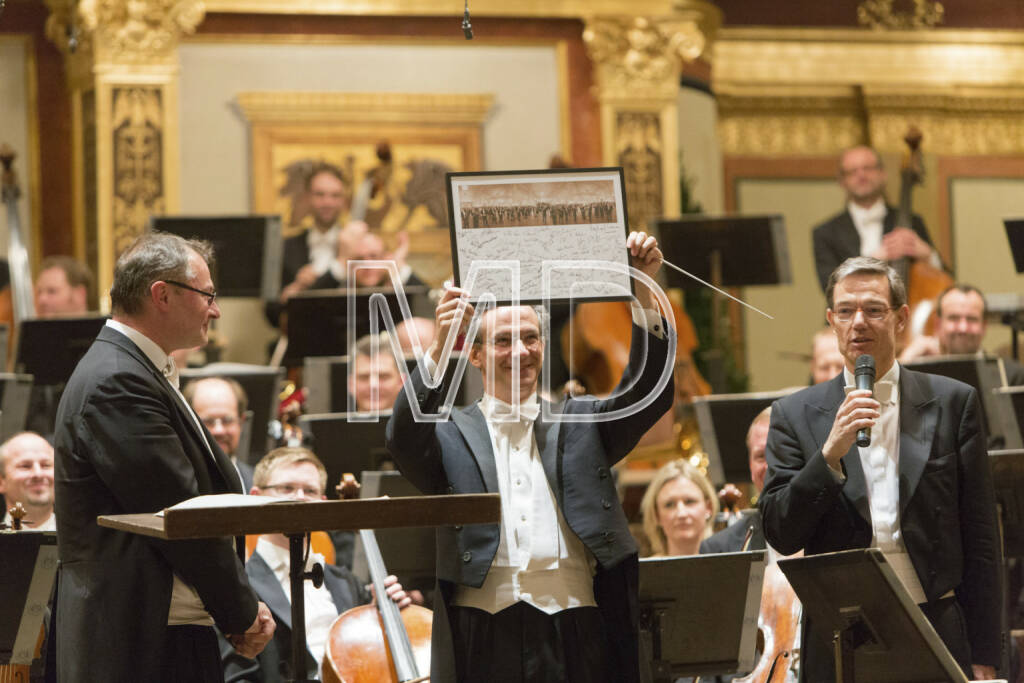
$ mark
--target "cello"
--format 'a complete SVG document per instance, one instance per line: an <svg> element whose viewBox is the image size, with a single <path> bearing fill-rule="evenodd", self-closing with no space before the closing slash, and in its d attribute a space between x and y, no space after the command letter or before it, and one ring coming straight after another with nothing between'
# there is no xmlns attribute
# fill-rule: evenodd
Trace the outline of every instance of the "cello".
<svg viewBox="0 0 1024 683"><path fill-rule="evenodd" d="M360 536L366 555L372 581L377 598L374 605L364 605L348 610L337 618L329 630L322 670L322 680L326 683L420 683L429 681L432 611L417 605L410 605L402 610L387 596L384 583L387 573L373 530L360 530ZM359 486L352 474L345 474L337 489L342 498L354 498Z"/></svg>

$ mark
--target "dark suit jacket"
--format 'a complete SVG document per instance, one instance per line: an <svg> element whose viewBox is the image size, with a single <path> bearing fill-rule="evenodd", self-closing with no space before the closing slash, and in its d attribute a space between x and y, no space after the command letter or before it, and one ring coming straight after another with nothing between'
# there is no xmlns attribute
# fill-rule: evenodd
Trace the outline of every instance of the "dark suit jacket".
<svg viewBox="0 0 1024 683"><path fill-rule="evenodd" d="M58 677L64 683L159 681L158 666L161 660L174 572L195 588L217 625L227 633L243 633L256 619L257 600L245 577L243 566L230 539L162 541L97 526L97 515L155 512L197 495L241 491L237 472L207 431L206 438L213 450L213 460L184 404L145 355L125 335L105 326L70 377L59 407L56 440L55 491L60 561L57 631Z"/></svg>
<svg viewBox="0 0 1024 683"><path fill-rule="evenodd" d="M747 530L752 527L753 531L748 549L752 551L767 549L759 511L755 509L748 514L744 514L742 519L719 531L703 541L700 546L700 554L710 554L738 552L743 550L743 543L746 537Z"/></svg>
<svg viewBox="0 0 1024 683"><path fill-rule="evenodd" d="M291 638L292 634L291 605L279 582L267 562L257 553L253 553L246 565L245 571L253 588L272 613L277 626L272 640L255 660L240 656L221 635L220 642L226 683L275 683L294 678L291 672ZM356 606L369 603L370 597L353 575L346 569L326 564L324 568L324 585L329 592L340 614ZM312 675L316 673L318 663L307 649L306 658L307 671Z"/></svg>
<svg viewBox="0 0 1024 683"><path fill-rule="evenodd" d="M972 663L999 665L1000 557L994 496L976 393L971 387L950 379L900 368L899 459L900 526L904 541L928 601L937 600L952 589L966 619L966 632ZM841 459L846 481L837 483L821 452L844 394L844 377L832 379L774 402L767 448L768 476L760 504L767 541L786 556L803 548L808 555L870 546L872 534L865 476L856 445ZM804 638L804 670L812 664L814 650L832 656L823 642ZM809 680L831 680L831 675L814 674ZM964 650L963 643L947 643L952 651Z"/></svg>
<svg viewBox="0 0 1024 683"><path fill-rule="evenodd" d="M860 255L861 244L859 235L848 210L844 210L813 229L813 246L816 269L821 289L825 291L829 277L833 270L848 258ZM914 214L911 228L928 244L932 244L926 228L920 216ZM887 207L888 211L883 223L883 235L895 230L898 213L893 207Z"/></svg>
<svg viewBox="0 0 1024 683"><path fill-rule="evenodd" d="M597 559L598 567L594 582L595 597L607 627L613 672L609 679L625 683L638 680L637 625L638 560L636 547L619 502L609 467L626 455L648 429L672 406L673 386L670 380L653 403L639 413L616 421L548 423L538 419L534 431L548 481L566 522ZM387 427L388 447L404 475L425 494L499 492L496 468L487 424L477 405L453 412L450 421L416 423L404 391L399 395ZM456 584L481 587L493 560L499 540L498 524L437 528L437 573L440 587L435 596L431 681L443 683L455 680L450 624L447 615ZM604 413L633 404L653 391L667 357L668 342L648 335L634 326L630 362L619 387L628 387L635 377L636 385L620 397L604 400L588 398L567 400L561 407L561 413L580 415ZM424 413L436 413L445 389L427 390L416 371L407 379ZM643 338L648 342L647 364L643 364Z"/></svg>

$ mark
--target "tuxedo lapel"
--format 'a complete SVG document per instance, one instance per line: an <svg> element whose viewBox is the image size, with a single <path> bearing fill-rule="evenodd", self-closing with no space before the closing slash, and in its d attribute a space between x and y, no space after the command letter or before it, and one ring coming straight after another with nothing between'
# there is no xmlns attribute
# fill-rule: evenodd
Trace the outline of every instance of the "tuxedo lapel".
<svg viewBox="0 0 1024 683"><path fill-rule="evenodd" d="M930 453L939 415L938 403L920 376L901 367L900 392L899 492L901 514L903 513L919 482Z"/></svg>
<svg viewBox="0 0 1024 683"><path fill-rule="evenodd" d="M841 372L837 377L831 380L824 401L819 405L807 405L808 417L818 449L822 449L830 433L840 405L845 398L845 375ZM843 468L847 478L843 488L843 494L853 505L864 519L870 523L871 518L865 477L858 448L855 442L842 459Z"/></svg>
<svg viewBox="0 0 1024 683"><path fill-rule="evenodd" d="M277 623L291 631L291 606L277 578L262 556L254 552L247 563L246 570L253 588L271 611Z"/></svg>
<svg viewBox="0 0 1024 683"><path fill-rule="evenodd" d="M836 225L836 236L841 252L858 255L860 254L861 246L861 240L853 221L851 214L846 210L841 215L840 219Z"/></svg>
<svg viewBox="0 0 1024 683"><path fill-rule="evenodd" d="M537 444L545 474L551 490L555 492L558 504L561 505L561 496L562 488L560 484L560 470L558 442L561 422L548 423L543 421L540 416L534 421L534 436ZM546 409L552 413L560 412L561 406L555 406L543 400L540 414L542 417Z"/></svg>
<svg viewBox="0 0 1024 683"><path fill-rule="evenodd" d="M495 493L499 492L496 468L490 434L487 427L485 419L477 403L464 410L457 410L452 412L452 420L460 431L470 448L471 453L477 464L487 492Z"/></svg>

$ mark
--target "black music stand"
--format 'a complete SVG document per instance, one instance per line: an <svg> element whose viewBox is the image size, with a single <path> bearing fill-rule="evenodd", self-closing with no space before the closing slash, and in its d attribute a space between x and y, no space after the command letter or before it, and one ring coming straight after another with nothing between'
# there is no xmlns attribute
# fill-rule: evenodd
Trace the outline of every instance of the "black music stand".
<svg viewBox="0 0 1024 683"><path fill-rule="evenodd" d="M1000 510L1000 520L1003 540L1004 556L1010 557L1024 558L1024 448L1013 450L997 450L989 451L989 462L997 504Z"/></svg>
<svg viewBox="0 0 1024 683"><path fill-rule="evenodd" d="M35 651L53 588L58 559L56 533L26 530L15 532L0 532L0 595L5 596L0 602L0 665L42 666L41 660L35 660Z"/></svg>
<svg viewBox="0 0 1024 683"><path fill-rule="evenodd" d="M728 482L751 482L746 437L750 424L757 415L776 400L793 392L785 391L732 394L716 394L694 397L693 405L698 422L702 446L709 459L708 474L716 487Z"/></svg>
<svg viewBox="0 0 1024 683"><path fill-rule="evenodd" d="M254 465L267 453L269 422L277 418L281 385L285 376L285 369L265 366L236 363L213 363L200 368L188 368L180 371L182 388L190 381L210 377L228 378L236 381L241 385L247 396L251 414L243 429L243 438L239 445L238 457L244 462Z"/></svg>
<svg viewBox="0 0 1024 683"><path fill-rule="evenodd" d="M35 385L62 385L69 379L79 361L91 345L106 322L106 316L92 316L75 318L25 319L19 324L15 367L17 372L33 375Z"/></svg>
<svg viewBox="0 0 1024 683"><path fill-rule="evenodd" d="M1009 386L996 389L995 393L1001 397L1010 401L1013 416L1016 426L1016 433L1021 440L1024 441L1024 386Z"/></svg>
<svg viewBox="0 0 1024 683"><path fill-rule="evenodd" d="M9 373L0 373L0 443L20 432L24 431L33 387L33 377L29 375Z"/></svg>
<svg viewBox="0 0 1024 683"><path fill-rule="evenodd" d="M385 445L385 431L389 413L383 413L376 422L350 421L350 413L305 414L299 418L299 425L308 446L315 452L326 468L329 481L340 482L342 473L355 473L393 468L392 456ZM332 490L327 492L330 498L337 498L336 492Z"/></svg>
<svg viewBox="0 0 1024 683"><path fill-rule="evenodd" d="M729 673L751 670L754 666L758 615L762 591L766 551L756 551L710 555L641 559L639 575L641 682L646 683L666 683L680 676Z"/></svg>
<svg viewBox="0 0 1024 683"><path fill-rule="evenodd" d="M425 286L406 287L401 294L389 288L363 288L356 290L354 295L355 339L349 339L348 320L348 289L311 290L297 294L288 299L286 306L288 334L288 344L283 363L289 367L302 366L304 358L311 356L340 356L349 353L349 343L354 344L358 338L369 333L371 316L370 299L374 294L382 294L396 326L403 320L399 304L399 296L406 296L413 316L422 310L428 290ZM378 319L380 332L386 331L383 321Z"/></svg>
<svg viewBox="0 0 1024 683"><path fill-rule="evenodd" d="M779 565L799 598L808 617L822 630L833 634L833 647L838 654L837 683L853 683L858 680L876 683L931 683L942 682L967 683L967 678L920 609L913 601L878 549L859 549L781 560ZM827 642L803 643L804 647L828 647Z"/></svg>
<svg viewBox="0 0 1024 683"><path fill-rule="evenodd" d="M187 238L197 238L210 242L214 251L214 277L219 298L260 298L266 301L277 301L281 288L281 220L279 215L243 215L239 216L152 216L149 229L172 233Z"/></svg>
<svg viewBox="0 0 1024 683"><path fill-rule="evenodd" d="M1014 261L1014 265L1017 273L1024 273L1024 218L1006 218L1003 222ZM1003 314L1003 323L1011 327L1011 341L1012 357L1019 361L1018 334L1024 326L1024 316L1019 308L1009 314Z"/></svg>
<svg viewBox="0 0 1024 683"><path fill-rule="evenodd" d="M660 219L655 223L661 249L666 259L718 288L763 285L789 284L792 280L784 221L781 215L709 217L701 214L671 219ZM706 353L709 381L717 394L725 392L725 376L722 364L721 333L719 329L721 295L712 291L711 350ZM703 285L673 270L665 270L668 287L696 289Z"/></svg>
<svg viewBox="0 0 1024 683"><path fill-rule="evenodd" d="M961 381L975 388L979 395L983 423L992 445L1004 448L1018 448L1022 447L1020 433L1016 428L1012 405L1008 397L995 391L1002 386L1002 377L999 358L990 356L982 357L966 354L962 355L928 356L904 363L905 367L922 372L940 375Z"/></svg>
<svg viewBox="0 0 1024 683"><path fill-rule="evenodd" d="M376 531L377 542L389 573L396 575L406 589L418 589L425 594L434 588L436 569L435 562L436 532L429 528L395 528ZM422 495L401 473L394 471L364 471L360 477L361 485L360 498L370 498L384 496L395 498ZM362 580L369 582L369 571L362 543L357 538L353 554L352 573Z"/></svg>

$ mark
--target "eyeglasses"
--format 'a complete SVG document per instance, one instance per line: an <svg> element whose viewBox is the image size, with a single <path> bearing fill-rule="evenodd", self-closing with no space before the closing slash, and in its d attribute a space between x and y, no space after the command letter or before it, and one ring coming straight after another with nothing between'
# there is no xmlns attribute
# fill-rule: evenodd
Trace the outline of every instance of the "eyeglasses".
<svg viewBox="0 0 1024 683"><path fill-rule="evenodd" d="M507 350L513 347L514 338L511 334L507 335L503 334L495 337L488 342L498 350ZM540 335L535 333L528 333L518 337L527 349L535 349L539 347L542 341Z"/></svg>
<svg viewBox="0 0 1024 683"><path fill-rule="evenodd" d="M202 421L207 428L212 429L219 425L223 427L231 427L238 423L239 419L233 416L217 416L219 417L203 418Z"/></svg>
<svg viewBox="0 0 1024 683"><path fill-rule="evenodd" d="M305 487L300 485L288 484L280 484L278 485L268 485L257 488L264 490L274 491L284 496L291 496L300 492L305 496L311 498L319 498L322 494L320 487Z"/></svg>
<svg viewBox="0 0 1024 683"><path fill-rule="evenodd" d="M872 320L882 320L893 307L881 304L867 304L859 306L844 304L836 307L833 311L835 317L838 321L846 323L852 321L858 310L863 312L865 318Z"/></svg>
<svg viewBox="0 0 1024 683"><path fill-rule="evenodd" d="M211 292L202 290L180 282L171 280L163 280L168 284L197 293L208 298L208 305L212 305L216 299L217 293L215 290Z"/></svg>

